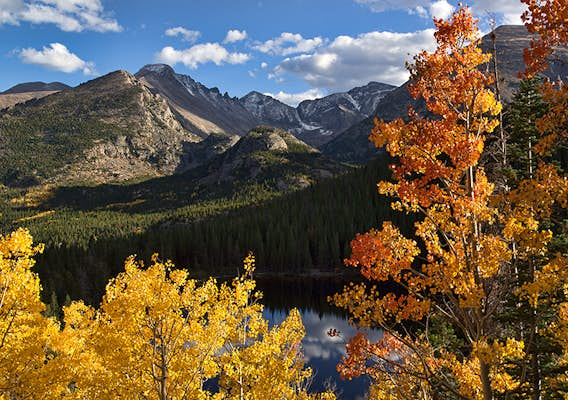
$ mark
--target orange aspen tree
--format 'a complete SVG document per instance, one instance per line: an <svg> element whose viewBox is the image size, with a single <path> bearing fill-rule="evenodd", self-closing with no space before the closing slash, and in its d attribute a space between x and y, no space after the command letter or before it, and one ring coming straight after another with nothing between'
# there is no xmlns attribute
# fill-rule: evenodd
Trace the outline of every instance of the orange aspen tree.
<svg viewBox="0 0 568 400"><path fill-rule="evenodd" d="M422 96L432 117L424 119L410 109L408 123L400 119L387 123L376 121L370 139L379 147L383 146L398 162L392 166L393 181L378 183L379 193L393 197L392 209L418 214L414 238L407 238L388 221L381 228L358 236L351 242L352 254L345 264L360 268L362 275L373 283L388 282L398 284L399 290L382 293L376 286L352 285L334 297L334 303L348 309L358 325L380 327L386 332L380 343L370 343L362 333L349 340L346 357L338 368L345 378L366 374L374 378L371 393L376 399L439 398L478 399L491 400L497 394L515 389L518 384L508 371L516 361L524 356L523 342L499 330L495 321L501 306L500 298L508 286L512 253L507 240L496 227L500 211L491 204L493 187L478 164L486 135L492 132L498 123L495 117L502 109L490 89L492 78L482 72L490 57L478 47L479 33L474 19L467 7L458 9L448 21L435 19L437 48L434 53L419 53L409 67L412 82L408 89L415 99Z"/></svg>
<svg viewBox="0 0 568 400"><path fill-rule="evenodd" d="M560 46L568 44L568 5L565 1L553 0L520 0L527 5L527 9L522 16L522 18L529 32L536 35L531 41L531 47L525 50L524 58L527 66L526 73L531 74L546 70L547 64L547 58L554 54L554 46Z"/></svg>

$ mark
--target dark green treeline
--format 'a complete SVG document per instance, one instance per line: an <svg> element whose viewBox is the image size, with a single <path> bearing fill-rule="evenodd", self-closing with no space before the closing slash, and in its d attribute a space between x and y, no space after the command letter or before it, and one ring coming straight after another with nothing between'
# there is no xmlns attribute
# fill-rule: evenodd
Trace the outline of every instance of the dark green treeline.
<svg viewBox="0 0 568 400"><path fill-rule="evenodd" d="M328 180L307 189L271 200L265 204L238 209L219 216L188 223L169 222L153 226L140 234L106 240L93 240L86 249L75 247L50 248L38 260L38 270L43 285L45 300L49 302L51 293L55 292L60 302L68 295L72 298L81 298L90 303L98 303L108 279L122 271L125 258L132 254L147 261L153 252L158 252L163 259L171 259L177 266L188 268L194 277L235 275L248 251L253 251L257 260L257 272L300 274L317 270L325 272L344 273L343 259L349 255L349 244L357 232L363 232L380 225L383 219L393 220L400 226L410 226L412 222L408 216L394 214L387 199L377 194L376 183L390 176L387 159L383 157L348 174Z"/></svg>

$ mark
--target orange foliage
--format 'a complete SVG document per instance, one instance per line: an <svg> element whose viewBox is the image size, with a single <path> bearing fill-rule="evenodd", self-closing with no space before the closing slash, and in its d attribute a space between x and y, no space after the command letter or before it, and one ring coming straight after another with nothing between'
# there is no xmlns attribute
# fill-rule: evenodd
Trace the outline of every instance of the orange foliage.
<svg viewBox="0 0 568 400"><path fill-rule="evenodd" d="M511 352L512 339L501 345L492 334L491 322L499 304L494 294L499 289L512 253L505 238L492 228L498 219L500 211L492 204L493 188L482 169L477 167L484 146L485 136L493 131L498 122L495 117L502 109L490 89L492 77L479 68L491 58L478 47L479 32L468 8L459 8L449 21L435 20L438 47L434 53L421 52L414 59L415 63L409 67L411 74L410 92L414 98L422 97L434 118L422 118L413 110L409 110L409 123L399 119L388 123L376 120L370 139L377 146L383 146L399 162L391 166L394 181L378 183L379 192L394 198L393 209L422 214L423 218L415 224L415 236L423 242L422 252L416 242L406 238L390 223L384 223L382 230L373 230L352 240L352 254L346 265L360 267L363 276L372 281L397 283L402 289L382 295L375 286L353 285L334 297L335 303L348 309L355 321L364 326L380 326L387 332L380 343L370 343L362 334L353 338L347 347L348 355L338 368L344 377L366 374L374 379L373 394L376 398L431 398L444 393L463 398L493 398L494 392L510 390L517 384L506 372L505 365L510 359L522 357L522 342ZM429 342L428 326L419 334L400 330L399 322L410 321L423 322L434 316L440 317L454 328L467 342L459 356Z"/></svg>
<svg viewBox="0 0 568 400"><path fill-rule="evenodd" d="M568 3L561 0L520 0L528 6L527 11L521 16L530 33L539 35L532 40L530 49L525 49L524 55L527 66L526 74L531 75L537 72L545 70L547 66L546 58L554 52L554 46L565 45L568 41Z"/></svg>

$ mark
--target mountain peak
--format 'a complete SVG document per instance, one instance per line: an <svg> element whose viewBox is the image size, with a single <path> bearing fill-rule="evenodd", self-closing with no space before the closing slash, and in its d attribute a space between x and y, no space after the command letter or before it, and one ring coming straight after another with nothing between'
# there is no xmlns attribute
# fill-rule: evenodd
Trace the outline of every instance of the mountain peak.
<svg viewBox="0 0 568 400"><path fill-rule="evenodd" d="M241 98L242 99L253 97L259 97L263 98L267 97L271 98L271 96L268 96L255 90L251 91Z"/></svg>
<svg viewBox="0 0 568 400"><path fill-rule="evenodd" d="M141 76L145 75L149 73L168 74L175 74L175 72L172 67L166 64L162 64L158 63L159 64L148 64L142 67L135 75L137 76Z"/></svg>

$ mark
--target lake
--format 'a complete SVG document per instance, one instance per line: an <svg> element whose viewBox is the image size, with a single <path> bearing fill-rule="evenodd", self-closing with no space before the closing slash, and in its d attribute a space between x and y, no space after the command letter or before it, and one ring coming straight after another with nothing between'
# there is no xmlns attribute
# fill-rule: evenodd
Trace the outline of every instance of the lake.
<svg viewBox="0 0 568 400"><path fill-rule="evenodd" d="M342 338L328 336L327 331L331 328L337 329L346 340L357 333L356 328L347 322L347 315L341 310L329 305L326 300L328 296L340 291L349 280L339 277L312 277L274 276L272 277L256 277L258 288L264 295L263 303L265 304L264 317L273 325L282 322L286 317L290 309L298 308L301 312L306 334L302 342L306 363L314 370L314 379L311 387L311 391L323 391L329 385L337 388L338 398L346 400L354 400L363 399L369 385L369 380L365 377L347 381L341 380L335 368L345 353L345 344ZM378 330L368 331L369 337L373 340L378 340L383 333Z"/></svg>

